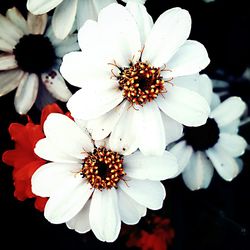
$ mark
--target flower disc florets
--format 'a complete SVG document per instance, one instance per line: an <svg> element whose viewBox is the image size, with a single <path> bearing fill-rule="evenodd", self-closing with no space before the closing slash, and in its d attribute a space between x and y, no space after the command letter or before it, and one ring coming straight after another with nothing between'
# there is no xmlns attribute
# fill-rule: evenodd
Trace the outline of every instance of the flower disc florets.
<svg viewBox="0 0 250 250"><path fill-rule="evenodd" d="M89 154L84 160L82 169L81 173L87 180L91 184L93 188L101 190L104 189L110 189L113 187L117 188L117 183L122 179L125 174L123 166L123 156L116 152L108 150L104 147L100 147L94 150L94 152Z"/></svg>

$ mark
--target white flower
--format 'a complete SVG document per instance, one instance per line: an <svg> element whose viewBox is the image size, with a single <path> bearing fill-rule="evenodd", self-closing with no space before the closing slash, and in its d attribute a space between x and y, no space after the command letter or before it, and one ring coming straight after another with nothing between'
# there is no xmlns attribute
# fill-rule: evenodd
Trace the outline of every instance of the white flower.
<svg viewBox="0 0 250 250"><path fill-rule="evenodd" d="M212 110L206 123L200 127L190 128L188 127L184 128L183 138L169 150L176 155L182 174L183 179L188 188L192 190L195 190L208 187L212 179L214 168L223 179L227 181L230 181L238 175L242 168L242 162L238 157L243 154L247 146L247 144L243 137L239 136L238 133L239 120L247 105L238 97L231 97L225 100L221 104L218 96L212 92L212 81L205 75L201 75L199 78L198 91L205 97L210 104Z"/></svg>
<svg viewBox="0 0 250 250"><path fill-rule="evenodd" d="M145 4L146 0L121 0L126 3L127 3L131 1L132 2L140 3L141 4Z"/></svg>
<svg viewBox="0 0 250 250"><path fill-rule="evenodd" d="M46 138L42 139L36 144L35 151L38 156L51 162L42 166L36 171L32 177L32 192L43 197L50 197L46 205L44 213L46 218L52 223L58 224L66 222L68 227L75 230L80 233L84 233L92 229L97 238L103 241L113 242L118 236L121 225L121 221L127 224L136 224L146 213L146 208L154 210L161 208L165 197L165 190L160 181L169 178L175 177L178 171L178 167L176 158L166 150L162 156L144 156L138 151L128 156L123 156L119 149L116 151L116 145L109 144L104 141L96 147L93 143L86 131L78 127L76 123L65 115L57 114L50 114L44 124L44 131Z"/></svg>
<svg viewBox="0 0 250 250"><path fill-rule="evenodd" d="M102 139L111 133L111 141L125 149L124 154L130 153L139 148L145 154L162 154L171 136L178 138L182 132L180 123L189 126L197 126L205 123L209 112L209 106L204 98L198 94L183 87L176 83L179 77L196 73L208 65L209 60L206 50L203 45L195 41L187 40L191 27L191 20L188 12L180 8L173 8L163 13L153 26L152 18L146 11L145 7L130 1L126 8L117 4L111 4L100 12L97 22L89 20L79 31L78 38L82 52L70 53L64 56L60 70L62 74L69 83L82 88L71 97L67 106L75 119L90 120L87 125L94 139Z"/></svg>
<svg viewBox="0 0 250 250"><path fill-rule="evenodd" d="M56 37L63 39L69 34L72 29L74 23L76 19L76 23L78 30L86 20L91 19L96 20L99 11L106 6L111 3L117 2L115 0L27 0L27 8L32 14L38 15L46 13L55 8L52 19L52 26L55 33Z"/></svg>
<svg viewBox="0 0 250 250"><path fill-rule="evenodd" d="M14 104L17 112L21 114L27 113L33 105L37 97L39 86L39 82L42 82L51 95L58 100L66 102L72 94L66 85L64 80L58 70L62 56L66 53L79 49L77 42L77 36L72 34L66 40L59 40L54 37L50 26L47 27L47 15L34 16L33 14L28 13L27 21L16 8L7 10L6 17L0 14L0 50L4 52L0 56L0 97L17 88Z"/></svg>

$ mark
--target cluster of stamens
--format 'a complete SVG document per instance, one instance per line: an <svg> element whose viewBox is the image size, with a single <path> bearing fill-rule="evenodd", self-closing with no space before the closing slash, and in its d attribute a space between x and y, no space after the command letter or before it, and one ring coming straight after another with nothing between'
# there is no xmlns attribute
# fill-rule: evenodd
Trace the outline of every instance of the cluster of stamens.
<svg viewBox="0 0 250 250"><path fill-rule="evenodd" d="M92 185L93 188L101 190L104 189L111 189L112 187L117 188L117 184L125 175L123 167L123 156L116 152L108 150L104 147L100 147L96 149L95 148L94 152L89 154L84 160L81 172L82 176L86 178L88 182Z"/></svg>
<svg viewBox="0 0 250 250"><path fill-rule="evenodd" d="M165 82L160 74L161 70L160 68L156 68L146 63L140 61L129 67L122 69L119 75L117 78L119 81L119 86L120 90L123 90L123 95L130 103L143 106L144 104L153 100L161 93L165 92L164 86Z"/></svg>

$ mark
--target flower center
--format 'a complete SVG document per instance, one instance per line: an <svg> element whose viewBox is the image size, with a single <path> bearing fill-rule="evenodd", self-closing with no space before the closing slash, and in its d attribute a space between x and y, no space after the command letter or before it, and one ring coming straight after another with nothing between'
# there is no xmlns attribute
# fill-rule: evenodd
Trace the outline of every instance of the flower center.
<svg viewBox="0 0 250 250"><path fill-rule="evenodd" d="M217 142L219 138L219 135L220 131L216 122L214 119L208 118L206 124L203 125L198 127L185 127L184 130L184 139L188 145L192 146L195 152L196 151L203 151L208 149L214 146Z"/></svg>
<svg viewBox="0 0 250 250"><path fill-rule="evenodd" d="M123 95L133 106L134 104L144 106L142 105L153 100L157 97L159 93L165 92L164 86L165 82L160 74L161 70L160 68L156 68L146 63L140 61L129 67L123 68L123 69L118 67L120 74L116 77L119 81L119 89L123 91Z"/></svg>
<svg viewBox="0 0 250 250"><path fill-rule="evenodd" d="M116 152L114 152L103 147L98 147L100 148L95 149L93 153L91 153L83 160L83 164L81 172L82 176L85 177L92 186L92 187L100 190L105 189L110 189L113 187L117 188L117 183L126 175L124 171L123 164L123 156Z"/></svg>
<svg viewBox="0 0 250 250"><path fill-rule="evenodd" d="M27 35L24 35L19 41L15 47L14 52L15 58L19 67L24 71L31 73L36 73L38 74L43 73L51 69L54 64L56 60L55 50L49 38L42 36L44 35L38 35L31 34Z"/></svg>

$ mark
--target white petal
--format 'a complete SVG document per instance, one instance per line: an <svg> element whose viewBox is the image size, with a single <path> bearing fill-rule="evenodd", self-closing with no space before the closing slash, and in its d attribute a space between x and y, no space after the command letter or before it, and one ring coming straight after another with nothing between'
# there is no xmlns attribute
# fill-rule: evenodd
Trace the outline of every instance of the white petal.
<svg viewBox="0 0 250 250"><path fill-rule="evenodd" d="M61 152L61 150L54 145L48 138L43 138L37 142L35 148L34 147L34 152L40 157L46 160L54 162L69 163L82 163L79 160L67 154L68 153Z"/></svg>
<svg viewBox="0 0 250 250"><path fill-rule="evenodd" d="M66 38L60 43L55 47L55 52L57 56L57 57L61 58L66 54L70 52L79 50L79 46L77 40L77 36L76 34L72 34Z"/></svg>
<svg viewBox="0 0 250 250"><path fill-rule="evenodd" d="M237 119L227 125L222 127L220 127L220 131L223 133L236 134L238 133L240 124L240 119Z"/></svg>
<svg viewBox="0 0 250 250"><path fill-rule="evenodd" d="M207 150L206 152L208 156L209 157L218 173L224 180L229 181L230 181L238 175L240 171L240 168L236 160L222 149L215 145L214 147Z"/></svg>
<svg viewBox="0 0 250 250"><path fill-rule="evenodd" d="M221 133L219 139L217 143L217 146L222 148L233 157L238 157L244 154L245 150L247 146L247 143L244 138L240 136L235 134Z"/></svg>
<svg viewBox="0 0 250 250"><path fill-rule="evenodd" d="M221 103L219 95L215 93L212 94L212 99L210 105L211 110L214 110L218 105L219 107L220 102Z"/></svg>
<svg viewBox="0 0 250 250"><path fill-rule="evenodd" d="M129 107L131 108L125 108L123 113L120 118L113 130L110 136L109 144L111 149L124 155L128 155L135 151L138 147L137 134L137 117L136 117L138 110L133 109L135 108Z"/></svg>
<svg viewBox="0 0 250 250"><path fill-rule="evenodd" d="M6 14L6 18L7 16L9 20L10 19L12 23L16 25L24 34L28 34L28 28L27 23L25 19L18 9L15 7L12 8L7 10Z"/></svg>
<svg viewBox="0 0 250 250"><path fill-rule="evenodd" d="M143 155L140 151L138 151L124 158L124 165L126 174L130 177L142 180L146 179L153 180L163 180L175 177L178 172L179 168L177 164L177 160L175 156L167 151L166 151L160 156L147 156Z"/></svg>
<svg viewBox="0 0 250 250"><path fill-rule="evenodd" d="M83 25L86 20L90 19L97 20L98 15L99 11L108 5L117 1L113 0L78 0L78 4L77 21L77 27L78 29Z"/></svg>
<svg viewBox="0 0 250 250"><path fill-rule="evenodd" d="M152 18L148 13L145 7L141 4L135 1L129 1L126 5L126 7L132 15L134 18L136 22L140 33L141 43L142 44L144 45L146 41L146 39L150 33L151 30L153 26L153 20Z"/></svg>
<svg viewBox="0 0 250 250"><path fill-rule="evenodd" d="M206 121L208 117L210 110L209 106L206 100L201 96L195 92L187 89L175 86L169 85L167 89L167 93L162 96L160 94L156 100L161 110L167 114L170 117L180 123L187 126L198 126L203 125Z"/></svg>
<svg viewBox="0 0 250 250"><path fill-rule="evenodd" d="M79 213L75 215L72 219L66 222L67 227L70 229L74 229L76 232L81 233L85 233L89 231L90 231L91 227L90 228L89 216L89 212L90 208L91 200L88 200L84 206L80 211Z"/></svg>
<svg viewBox="0 0 250 250"><path fill-rule="evenodd" d="M39 85L39 79L37 75L33 73L31 74L26 73L26 75L22 80L19 85L15 96L14 103L16 111L20 114L26 114L31 108L35 102L35 101L37 97Z"/></svg>
<svg viewBox="0 0 250 250"><path fill-rule="evenodd" d="M57 224L63 223L68 221L74 217L83 207L86 203L91 195L93 191L90 184L85 181L84 180L81 175L72 175L71 178L67 178L63 184L55 190L47 202L45 207L44 214L45 218L52 223Z"/></svg>
<svg viewBox="0 0 250 250"><path fill-rule="evenodd" d="M128 195L140 204L150 209L155 210L162 208L163 202L164 198L165 200L166 193L165 189L161 182L157 181L145 180L130 179L125 182L126 181L120 181L118 184L119 188L120 188Z"/></svg>
<svg viewBox="0 0 250 250"><path fill-rule="evenodd" d="M137 113L136 111L137 117L137 135L139 148L143 154L148 155L162 155L165 149L166 144L165 137L165 130L163 122L161 115L161 111L159 109L157 104L153 101L145 104Z"/></svg>
<svg viewBox="0 0 250 250"><path fill-rule="evenodd" d="M93 145L91 140L84 130L81 130L73 120L64 115L60 114L53 113L48 116L44 124L44 132L46 136L50 139L52 143L58 147L59 149L68 154L79 159L84 159L84 152L92 152L93 148Z"/></svg>
<svg viewBox="0 0 250 250"><path fill-rule="evenodd" d="M44 34L45 29L47 24L47 14L39 15L34 15L30 13L28 13L27 21L28 25L29 32L33 34Z"/></svg>
<svg viewBox="0 0 250 250"><path fill-rule="evenodd" d="M2 40L0 36L0 51L11 53L12 53L14 47L13 46L13 45L3 39Z"/></svg>
<svg viewBox="0 0 250 250"><path fill-rule="evenodd" d="M63 102L65 102L69 100L69 99L72 95L65 82L61 75L57 70L54 69L49 72L41 74L41 79L43 82L46 88L54 98Z"/></svg>
<svg viewBox="0 0 250 250"><path fill-rule="evenodd" d="M34 0L28 0L27 3L27 9L34 14L37 15L43 14L50 11L51 10L61 3L64 0L38 0L40 1Z"/></svg>
<svg viewBox="0 0 250 250"><path fill-rule="evenodd" d="M22 70L17 69L13 70L0 72L0 96L6 95L8 93L13 90L18 86L24 75L24 73Z"/></svg>
<svg viewBox="0 0 250 250"><path fill-rule="evenodd" d="M246 106L245 102L242 101L240 97L237 97L233 96L235 97L230 97L224 101L216 108L211 112L210 117L210 118L214 118L218 124L219 127L225 126L237 119L243 114L246 108Z"/></svg>
<svg viewBox="0 0 250 250"><path fill-rule="evenodd" d="M197 91L200 95L204 97L210 106L213 96L213 87L211 79L206 75L204 74L200 75L199 78L198 91Z"/></svg>
<svg viewBox="0 0 250 250"><path fill-rule="evenodd" d="M102 90L82 89L77 91L68 101L67 106L71 113L73 117L85 120L94 119L108 112L114 108L122 102L123 98L122 91L115 87L109 89L101 91Z"/></svg>
<svg viewBox="0 0 250 250"><path fill-rule="evenodd" d="M213 174L214 171L212 163L207 158L205 154L199 151L195 152L197 153L193 153L191 158L182 174L183 179L187 187L192 190L197 190L203 188L207 188L209 185L211 181Z"/></svg>
<svg viewBox="0 0 250 250"><path fill-rule="evenodd" d="M0 15L0 37L4 40L9 43L14 47L17 43L18 41L24 34L18 27L7 18L1 14Z"/></svg>
<svg viewBox="0 0 250 250"><path fill-rule="evenodd" d="M115 80L111 81L111 68L109 68L107 64L100 63L99 61L94 58L88 57L82 52L74 52L67 54L63 57L63 61L60 68L60 71L63 77L72 85L79 87L84 87L88 89L91 88L99 89L103 89L108 88L115 84Z"/></svg>
<svg viewBox="0 0 250 250"><path fill-rule="evenodd" d="M96 119L88 121L86 126L89 132L94 140L101 140L108 136L113 130L119 119L123 113L127 111L128 110L126 110L129 106L128 102L123 102L118 106L113 109L107 113Z"/></svg>
<svg viewBox="0 0 250 250"><path fill-rule="evenodd" d="M114 59L116 60L118 64L125 65L131 60L137 61L139 59L141 47L140 39L140 35L135 20L126 8L119 4L114 3L101 10L98 16L98 23L106 36L107 37L112 37L109 42L110 42L109 46L119 52Z"/></svg>
<svg viewBox="0 0 250 250"><path fill-rule="evenodd" d="M200 43L196 41L188 40L178 49L178 50L171 59L168 63L167 66L170 71L162 71L162 75L167 78L182 76L187 75L195 74L199 72L203 69L209 64L210 60L208 56L207 52L204 46Z"/></svg>
<svg viewBox="0 0 250 250"><path fill-rule="evenodd" d="M78 0L64 0L55 10L52 19L52 26L56 36L60 39L65 39L66 37L70 32L72 28L75 19L77 7Z"/></svg>
<svg viewBox="0 0 250 250"><path fill-rule="evenodd" d="M193 91L197 92L198 90L199 85L199 81L200 75L198 74L192 74L194 75L181 76L174 78L171 81L172 84L177 86L180 87L186 88Z"/></svg>
<svg viewBox="0 0 250 250"><path fill-rule="evenodd" d="M112 242L116 240L119 234L121 226L120 214L119 213L117 193L115 189L113 188L109 190L105 189L101 191L96 189L93 194L90 209L90 213L89 215L91 228L93 232L98 239L102 241Z"/></svg>
<svg viewBox="0 0 250 250"><path fill-rule="evenodd" d="M71 176L78 174L80 169L82 168L81 164L76 164L70 163L72 164L52 163L47 163L39 168L32 176L31 182L32 186L32 192L37 195L43 197L50 197L55 190L59 187L63 187L65 180Z"/></svg>
<svg viewBox="0 0 250 250"><path fill-rule="evenodd" d="M7 70L14 69L18 67L17 64L16 59L15 61L15 56L10 54L0 54L0 71L3 70Z"/></svg>
<svg viewBox="0 0 250 250"><path fill-rule="evenodd" d="M138 223L141 217L145 215L146 213L146 207L141 205L134 200L124 192L120 189L117 190L118 198L119 210L122 222L129 225L133 225Z"/></svg>
<svg viewBox="0 0 250 250"><path fill-rule="evenodd" d="M190 159L193 152L193 150L191 146L186 145L186 143L185 141L181 141L173 146L170 150L170 152L176 156L179 167L179 173L180 173L184 170L188 163Z"/></svg>
<svg viewBox="0 0 250 250"><path fill-rule="evenodd" d="M156 67L160 67L164 64L168 62L170 58L174 55L180 46L185 42L189 35L191 27L191 18L188 11L177 7L166 11L162 14L160 16L155 23L146 41L145 46L142 57L142 61L148 61Z"/></svg>
<svg viewBox="0 0 250 250"><path fill-rule="evenodd" d="M168 145L173 142L176 141L181 138L181 137L183 133L183 125L180 123L174 120L165 114L166 113L161 112L162 120L164 125L165 133L165 139L166 145Z"/></svg>

